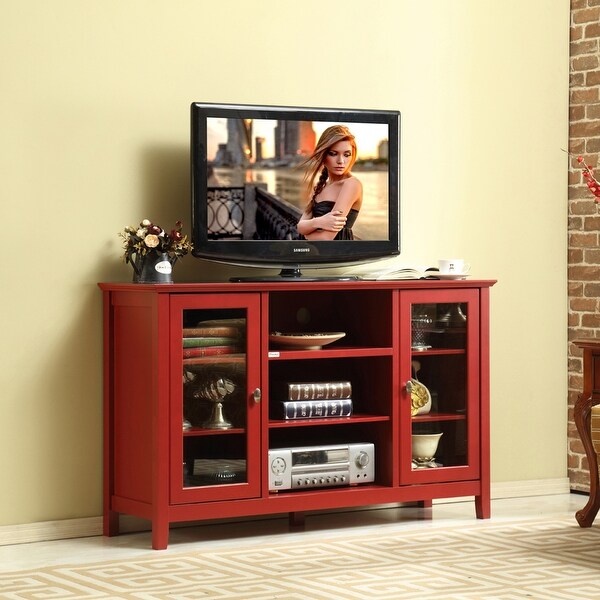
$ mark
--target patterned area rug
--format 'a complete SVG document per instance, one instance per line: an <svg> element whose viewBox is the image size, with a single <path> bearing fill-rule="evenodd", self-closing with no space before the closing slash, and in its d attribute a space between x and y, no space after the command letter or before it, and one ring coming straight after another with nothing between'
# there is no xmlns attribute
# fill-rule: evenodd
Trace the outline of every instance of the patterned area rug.
<svg viewBox="0 0 600 600"><path fill-rule="evenodd" d="M76 565L66 565L0 574L0 599L161 599L326 600L365 599L508 600L526 598L549 600L600 599L600 525L582 530L571 518L504 523L480 522L472 526L439 530L431 528L351 537L339 536L296 543L261 545L203 551L201 542L195 551L183 553L152 552L139 559Z"/></svg>

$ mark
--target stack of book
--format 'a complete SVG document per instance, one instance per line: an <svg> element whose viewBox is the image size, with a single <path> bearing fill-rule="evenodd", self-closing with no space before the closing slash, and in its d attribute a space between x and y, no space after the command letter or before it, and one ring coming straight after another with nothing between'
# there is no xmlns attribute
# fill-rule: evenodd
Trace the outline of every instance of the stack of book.
<svg viewBox="0 0 600 600"><path fill-rule="evenodd" d="M183 329L183 360L201 357L236 354L244 351L244 324L237 319L220 319L201 322L194 327L187 327Z"/></svg>
<svg viewBox="0 0 600 600"><path fill-rule="evenodd" d="M352 415L353 405L351 397L352 389L350 381L331 381L327 382L287 383L287 400L282 401L282 415L285 420L296 419L304 419L334 417L348 417Z"/></svg>

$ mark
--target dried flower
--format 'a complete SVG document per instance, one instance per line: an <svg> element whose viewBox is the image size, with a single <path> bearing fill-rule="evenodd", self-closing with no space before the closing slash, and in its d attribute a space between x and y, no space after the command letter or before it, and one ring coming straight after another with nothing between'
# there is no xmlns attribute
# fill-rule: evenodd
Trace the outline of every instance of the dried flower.
<svg viewBox="0 0 600 600"><path fill-rule="evenodd" d="M123 246L124 250L123 259L126 262L134 263L136 258L144 256L152 252L157 253L166 253L174 260L186 255L193 248L187 236L181 232L183 225L181 221L177 221L173 230L168 234L159 226L144 218L137 228L128 225L119 234L123 239Z"/></svg>
<svg viewBox="0 0 600 600"><path fill-rule="evenodd" d="M145 236L144 241L145 245L149 248L155 248L159 245L160 241L157 235L153 234L149 234Z"/></svg>

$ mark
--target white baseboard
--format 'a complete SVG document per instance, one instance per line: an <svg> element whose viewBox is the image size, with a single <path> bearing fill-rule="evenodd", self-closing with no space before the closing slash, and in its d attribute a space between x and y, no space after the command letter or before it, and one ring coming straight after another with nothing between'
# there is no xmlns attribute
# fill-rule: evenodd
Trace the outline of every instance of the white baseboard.
<svg viewBox="0 0 600 600"><path fill-rule="evenodd" d="M492 500L552 495L571 493L569 478L561 478L559 479L531 480L508 482L492 482L490 491ZM459 497L455 498L444 498L433 501L433 504L472 501L473 497Z"/></svg>
<svg viewBox="0 0 600 600"><path fill-rule="evenodd" d="M102 516L84 518L42 522L14 525L0 526L0 546L26 543L95 536L102 535ZM491 483L491 499L500 499L547 495L566 494L570 493L570 486L568 478ZM448 499L439 499L433 503L439 503L468 500L464 498ZM130 529L139 529L135 526Z"/></svg>
<svg viewBox="0 0 600 600"><path fill-rule="evenodd" d="M25 543L95 536L102 534L102 517L91 517L87 518L83 518L41 522L4 526L0 526L0 546Z"/></svg>
<svg viewBox="0 0 600 600"><path fill-rule="evenodd" d="M510 482L492 482L491 487L491 495L492 499L500 499L547 495L566 494L570 493L570 480L566 477L564 478L537 480L530 480Z"/></svg>

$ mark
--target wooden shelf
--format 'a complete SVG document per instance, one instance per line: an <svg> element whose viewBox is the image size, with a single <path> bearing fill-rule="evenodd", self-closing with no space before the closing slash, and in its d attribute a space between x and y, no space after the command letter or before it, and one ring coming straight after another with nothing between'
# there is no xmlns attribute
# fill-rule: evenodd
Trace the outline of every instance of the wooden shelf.
<svg viewBox="0 0 600 600"><path fill-rule="evenodd" d="M212 436L217 435L234 435L245 434L246 430L243 428L217 429L209 429L198 427L193 427L187 430L183 430L183 436L186 437Z"/></svg>
<svg viewBox="0 0 600 600"><path fill-rule="evenodd" d="M319 350L301 350L269 349L268 356L269 360L300 360L313 359L365 357L376 356L389 356L393 355L393 348L387 347L348 347L323 348Z"/></svg>
<svg viewBox="0 0 600 600"><path fill-rule="evenodd" d="M465 354L465 349L457 348L458 349L448 348L432 348L425 350L412 350L413 359L419 356L447 355L456 355Z"/></svg>
<svg viewBox="0 0 600 600"><path fill-rule="evenodd" d="M466 414L448 413L428 413L430 414L412 416L413 423L433 422L440 421L457 421L466 420Z"/></svg>
<svg viewBox="0 0 600 600"><path fill-rule="evenodd" d="M269 428L278 428L312 426L329 425L346 424L363 423L382 422L389 421L390 417L386 415L376 415L356 414L349 417L335 418L330 417L324 418L299 419L279 420L269 420Z"/></svg>

